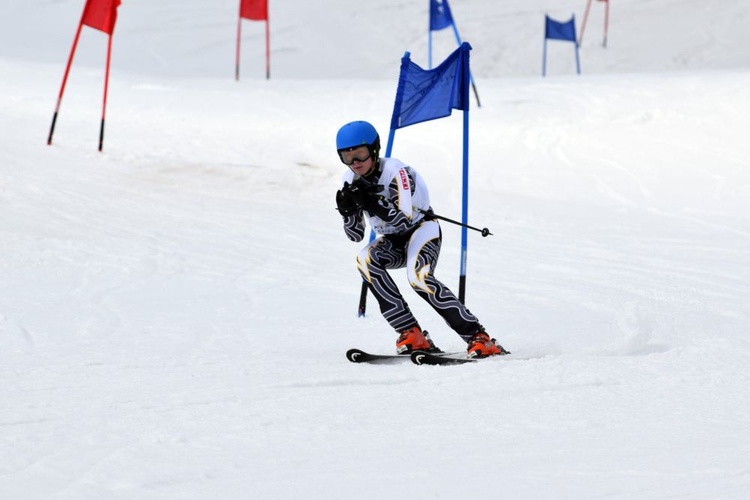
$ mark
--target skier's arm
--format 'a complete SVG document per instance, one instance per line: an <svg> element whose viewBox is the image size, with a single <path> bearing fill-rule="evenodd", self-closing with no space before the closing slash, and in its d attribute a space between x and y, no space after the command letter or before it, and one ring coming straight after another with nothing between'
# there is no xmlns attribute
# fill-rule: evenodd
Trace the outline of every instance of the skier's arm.
<svg viewBox="0 0 750 500"><path fill-rule="evenodd" d="M343 188L337 191L336 198L337 209L343 218L344 227L345 233L350 240L358 242L363 239L365 231L365 223L362 210L362 205L363 201L362 196L358 190L353 188L348 182L345 182Z"/></svg>
<svg viewBox="0 0 750 500"><path fill-rule="evenodd" d="M361 210L359 210L355 213L343 216L344 230L346 235L351 241L358 242L363 240L365 232L365 222Z"/></svg>
<svg viewBox="0 0 750 500"><path fill-rule="evenodd" d="M410 191L399 189L398 181L395 178L389 185L387 198L382 196L374 196L368 204L366 210L370 213L380 218L389 225L394 227L399 230L406 230L410 225L411 219L403 211L398 208L400 196L408 196L410 200L405 200L409 207L411 203L410 196Z"/></svg>

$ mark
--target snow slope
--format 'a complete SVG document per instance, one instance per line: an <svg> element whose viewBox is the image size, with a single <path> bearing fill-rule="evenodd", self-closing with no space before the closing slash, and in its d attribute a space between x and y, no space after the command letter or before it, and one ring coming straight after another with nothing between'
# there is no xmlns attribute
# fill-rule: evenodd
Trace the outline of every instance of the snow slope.
<svg viewBox="0 0 750 500"><path fill-rule="evenodd" d="M373 307L365 319L355 317L360 283L353 260L360 246L345 239L332 199L343 168L333 151L335 131L347 120L368 118L386 135L401 55L409 49L415 61L426 64L426 2L329 0L301 6L272 2L272 80L263 79L262 28L244 22L243 79L233 81L236 1L124 1L116 28L104 153L97 153L105 36L87 29L83 33L51 148L45 138L83 0L7 0L0 23L0 396L0 499L407 498L746 498L750 495L748 369L750 294L750 149L746 137L750 82L747 24L750 8L745 0L613 2L608 48L601 48L601 6L595 1L581 52L584 75L573 75L571 46L551 44L549 77L540 78L543 15L582 17L585 1L455 1L451 4L463 38L473 44L472 64L483 106L471 110L471 222L495 233L487 238L469 236L467 304L513 355L462 367L358 366L344 360L347 347L391 351L396 337ZM437 213L460 218L460 115L398 131L393 152L426 176ZM443 349L461 349L461 342L396 274L398 282L423 325ZM439 277L457 291L460 231L445 223ZM444 56L456 46L451 33L435 33L436 50Z"/></svg>

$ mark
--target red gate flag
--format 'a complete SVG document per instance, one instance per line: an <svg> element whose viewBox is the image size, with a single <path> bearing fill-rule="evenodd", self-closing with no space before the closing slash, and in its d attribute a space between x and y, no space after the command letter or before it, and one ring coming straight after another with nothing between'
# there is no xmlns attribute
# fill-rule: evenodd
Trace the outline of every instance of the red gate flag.
<svg viewBox="0 0 750 500"><path fill-rule="evenodd" d="M603 41L603 45L606 49L607 45L608 30L609 18L609 10L610 2L607 0L597 0L604 3L605 3L604 35ZM588 0L587 3L584 14L583 23L582 23L578 42L579 46L582 45L583 37L589 12L591 6L592 0Z"/></svg>
<svg viewBox="0 0 750 500"><path fill-rule="evenodd" d="M240 0L237 33L236 52L235 75L235 79L239 81L240 53L241 29L241 20L244 18L253 21L265 21L266 57L266 78L270 80L270 33L268 9L268 0Z"/></svg>
<svg viewBox="0 0 750 500"><path fill-rule="evenodd" d="M261 20L268 20L268 0L241 0L240 17L252 20L260 21Z"/></svg>
<svg viewBox="0 0 750 500"><path fill-rule="evenodd" d="M113 32L117 17L117 7L121 4L121 0L87 0L83 16L82 23L86 25L104 32L111 35Z"/></svg>
<svg viewBox="0 0 750 500"><path fill-rule="evenodd" d="M98 151L103 150L103 145L106 105L107 101L110 63L113 32L117 17L117 10L122 0L87 0L74 39L66 67L50 129L47 144L51 145L58 115L71 66L83 25L85 25L104 32L109 35L108 40L103 102Z"/></svg>

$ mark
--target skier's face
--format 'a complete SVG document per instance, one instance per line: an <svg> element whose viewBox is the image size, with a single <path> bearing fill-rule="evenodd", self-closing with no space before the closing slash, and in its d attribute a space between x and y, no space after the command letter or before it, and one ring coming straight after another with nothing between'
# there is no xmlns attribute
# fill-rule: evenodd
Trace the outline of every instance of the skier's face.
<svg viewBox="0 0 750 500"><path fill-rule="evenodd" d="M342 162L349 166L351 166L355 161L362 162L366 161L370 156L370 151L368 146L364 145L348 149L339 151L340 159L341 157Z"/></svg>
<svg viewBox="0 0 750 500"><path fill-rule="evenodd" d="M360 176L366 176L372 170L374 166L374 162L373 158L369 154L368 150L367 156L363 161L358 158L354 158L349 167L354 173Z"/></svg>

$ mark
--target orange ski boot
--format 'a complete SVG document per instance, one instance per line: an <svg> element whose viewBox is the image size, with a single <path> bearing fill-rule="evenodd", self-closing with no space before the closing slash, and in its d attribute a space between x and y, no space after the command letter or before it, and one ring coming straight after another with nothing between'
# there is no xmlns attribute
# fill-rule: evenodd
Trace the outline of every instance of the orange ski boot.
<svg viewBox="0 0 750 500"><path fill-rule="evenodd" d="M504 355L509 354L495 339L491 339L487 333L483 331L480 331L473 336L469 342L467 348L467 357L472 358L482 358L495 355Z"/></svg>
<svg viewBox="0 0 750 500"><path fill-rule="evenodd" d="M407 330L402 331L396 343L396 350L398 354L407 354L419 350L433 352L441 352L434 344L430 338L428 332L423 332L417 325Z"/></svg>

